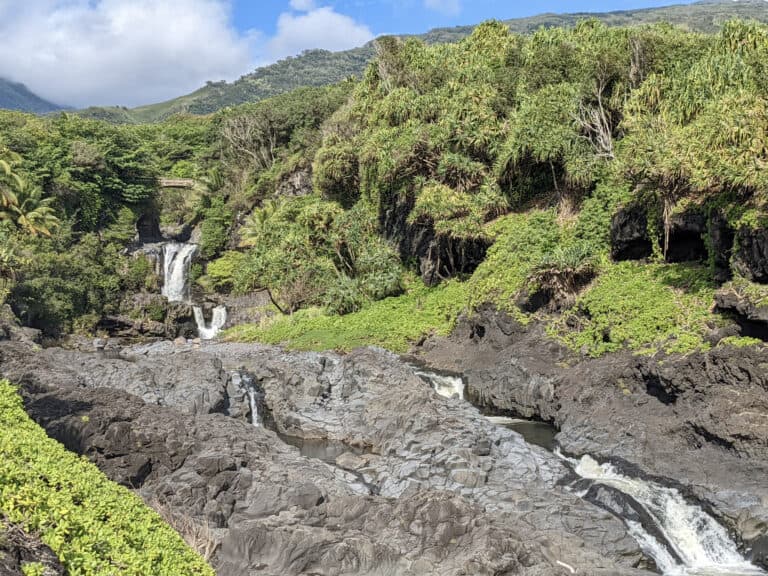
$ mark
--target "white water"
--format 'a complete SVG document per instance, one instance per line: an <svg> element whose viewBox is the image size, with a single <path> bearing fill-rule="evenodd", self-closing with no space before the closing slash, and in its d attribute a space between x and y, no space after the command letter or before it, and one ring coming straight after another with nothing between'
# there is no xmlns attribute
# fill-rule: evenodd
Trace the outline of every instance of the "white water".
<svg viewBox="0 0 768 576"><path fill-rule="evenodd" d="M258 409L257 395L259 392L255 385L252 377L246 373L238 371L235 371L231 373L233 383L247 395L249 400L251 423L254 427L260 427L260 421Z"/></svg>
<svg viewBox="0 0 768 576"><path fill-rule="evenodd" d="M415 374L429 383L436 392L438 394L444 397L449 398L456 396L460 399L464 400L464 383L461 377L442 375L436 373L424 371L416 369Z"/></svg>
<svg viewBox="0 0 768 576"><path fill-rule="evenodd" d="M516 418L513 418L505 416L486 416L486 419L492 423L504 427L521 423L529 421Z"/></svg>
<svg viewBox="0 0 768 576"><path fill-rule="evenodd" d="M212 319L210 325L206 324L202 308L198 306L193 306L193 312L199 335L202 340L211 340L217 336L227 321L227 309L223 306L218 306L213 309Z"/></svg>
<svg viewBox="0 0 768 576"><path fill-rule="evenodd" d="M678 491L652 482L620 475L609 463L601 465L588 455L578 460L567 458L555 450L555 454L569 462L577 474L586 479L615 488L634 499L647 513L665 539L674 550L673 554L638 522L624 519L629 534L636 540L643 551L654 559L659 569L666 576L749 576L766 575L763 571L746 561L741 555L725 529L698 507L688 504ZM430 384L437 393L444 397L464 399L464 381L459 377L441 375L414 367L415 374ZM512 428L527 421L501 416L487 416L488 420L497 425ZM574 568L565 565L573 574ZM578 496L585 496L586 490Z"/></svg>
<svg viewBox="0 0 768 576"><path fill-rule="evenodd" d="M677 490L639 479L625 476L619 473L609 464L600 464L588 455L579 460L567 459L573 466L576 473L582 477L616 489L630 496L645 509L683 563L679 563L670 552L638 523L626 521L628 530L644 551L653 557L662 573L669 576L744 576L764 574L761 570L744 560L725 529L701 509L688 503Z"/></svg>
<svg viewBox="0 0 768 576"><path fill-rule="evenodd" d="M254 391L252 386L248 386L246 389L249 398L249 402L251 413L251 422L253 426L258 427L260 426L258 408L255 391Z"/></svg>
<svg viewBox="0 0 768 576"><path fill-rule="evenodd" d="M198 247L194 244L184 244L169 242L163 246L164 281L162 291L162 295L166 297L169 302L187 302L190 295L189 280L189 271L192 259L196 252Z"/></svg>

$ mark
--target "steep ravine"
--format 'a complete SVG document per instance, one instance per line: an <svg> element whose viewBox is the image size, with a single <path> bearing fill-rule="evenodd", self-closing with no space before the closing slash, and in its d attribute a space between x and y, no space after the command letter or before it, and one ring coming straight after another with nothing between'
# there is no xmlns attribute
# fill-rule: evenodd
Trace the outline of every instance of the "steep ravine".
<svg viewBox="0 0 768 576"><path fill-rule="evenodd" d="M768 563L768 437L768 353L765 348L717 348L707 353L653 358L616 354L593 360L577 357L547 338L542 327L535 325L525 328L490 309L476 316L463 319L450 338L433 338L414 352L419 361L441 369L463 373L466 398L487 412L545 420L558 427L557 441L563 451L575 456L590 455L604 462L613 462L618 470L676 488L689 500L706 509L729 530L741 546L741 551L763 566Z"/></svg>
<svg viewBox="0 0 768 576"><path fill-rule="evenodd" d="M559 485L569 469L558 457L525 442L518 434L492 424L462 401L443 399L392 354L368 348L343 357L333 354L288 354L268 346L208 345L202 350L165 344L125 350L122 359L106 359L95 354L51 349L34 353L20 345L0 344L0 369L21 386L30 415L70 449L88 455L113 479L136 488L148 502L159 501L174 512L210 523L220 544L215 563L220 574L549 574L571 574L569 566L583 574L641 574L634 566L650 565L620 521ZM276 429L289 436L337 442L350 447L330 465L317 458L307 458L267 428L251 424L248 396L235 389L229 372L241 368L254 375Z"/></svg>
<svg viewBox="0 0 768 576"><path fill-rule="evenodd" d="M284 352L274 347L210 343L202 349L165 343L129 348L113 359L94 353L49 349L37 353L19 344L0 343L0 372L21 384L31 415L71 449L89 456L113 479L136 488L148 502L161 502L173 511L213 525L219 547L215 562L220 574L345 574L572 574L640 574L635 568L654 568L653 556L672 574L660 555L645 554L649 549L627 518L651 527L636 494L622 499L615 478L578 480L580 465L527 442L518 434L485 417L448 390L437 395L428 383L397 357L381 350L365 349L346 355ZM642 530L660 542L670 539L668 528ZM472 369L465 371L467 397L477 394ZM557 441L570 452L574 452L562 428ZM682 553L673 544L665 544L675 562ZM428 346L434 358L445 342ZM685 485L690 501L698 494ZM608 448L591 452L601 459Z"/></svg>

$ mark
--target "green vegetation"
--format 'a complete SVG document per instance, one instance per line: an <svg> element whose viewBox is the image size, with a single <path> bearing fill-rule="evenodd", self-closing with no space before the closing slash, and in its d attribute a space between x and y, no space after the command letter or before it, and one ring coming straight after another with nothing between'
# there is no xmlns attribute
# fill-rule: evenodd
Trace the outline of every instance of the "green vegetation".
<svg viewBox="0 0 768 576"><path fill-rule="evenodd" d="M397 352L406 352L410 344L429 334L447 335L454 326L457 315L467 304L466 286L455 281L445 283L437 288L426 288L417 280L411 283L406 293L398 297L390 297L367 305L359 311L342 316L330 315L319 309L304 309L291 316L280 316L265 321L263 326L242 325L229 330L226 335L227 340L256 341L275 344L283 344L291 348L306 350L334 350L347 351L360 346L375 345Z"/></svg>
<svg viewBox="0 0 768 576"><path fill-rule="evenodd" d="M260 68L231 83L211 82L192 93L166 102L130 109L122 107L95 107L78 112L86 117L117 123L136 123L160 121L179 113L208 114L229 106L258 101L288 92L302 86L322 86L334 84L352 76L360 77L376 55L374 45L369 44L355 49L333 53L322 50L309 50L298 56L287 58L271 65ZM709 33L717 32L723 22L733 18L750 19L766 22L768 18L762 0L742 0L737 3L728 0L720 2L699 2L691 5L620 11L605 13L547 14L526 18L503 21L512 33L529 34L541 28L572 27L585 18L595 18L612 27L659 23L668 23L691 30ZM451 28L439 28L414 37L429 45L459 42L473 33L475 26L458 26Z"/></svg>
<svg viewBox="0 0 768 576"><path fill-rule="evenodd" d="M670 352L684 352L708 347L703 338L708 329L707 322L717 321L710 310L714 296L714 289L706 268L675 264L658 264L646 265L630 262L609 265L599 277L594 286L578 298L575 308L550 327L550 334L561 338L573 348L594 356L624 348L652 353L660 349Z"/></svg>
<svg viewBox="0 0 768 576"><path fill-rule="evenodd" d="M411 311L414 299L429 301L431 292L409 280L418 273L428 283L451 279L454 313L489 303L525 322L540 317L571 347L593 355L620 348L690 350L702 346L713 290L710 268L693 263L666 265L672 219L689 208L707 216L716 210L735 226L763 227L768 199L768 83L768 27L752 21L719 22L717 34L694 32L664 24L615 28L594 18L515 35L507 23L486 22L458 41L462 29L417 39L383 38L365 49L376 54L359 79L280 93L279 80L288 68L296 79L305 72L303 59L328 63L336 56L318 52L281 62L254 82L241 78L239 100L274 95L267 101L230 106L206 116L176 115L158 124L114 125L69 114L42 119L14 113L0 113L2 211L0 265L0 292L23 321L52 335L77 329L89 332L103 315L121 312L162 319L161 302L137 312L131 302L135 292L156 290L157 279L147 261L128 257L137 222L158 222L176 231L198 231L201 257L193 266L193 278L204 291L243 294L264 289L284 319L234 332L241 338L347 348L350 342L387 342L399 349L428 332L427 313L408 320L379 312L383 302ZM616 211L628 204L645 212L654 252L650 262L630 265L610 262L610 222ZM707 31L726 6L702 3L692 12L709 15L694 26ZM214 111L231 86L216 83L204 90L217 96L196 112ZM673 274L698 279L694 289L673 283ZM329 81L321 65L312 84ZM613 25L628 16L616 13L603 18ZM752 13L756 5L745 3L732 8ZM350 69L360 62L351 56L345 63ZM384 325L363 330L375 318ZM656 17L651 10L631 17ZM433 298L443 301L442 286ZM376 330L392 333L389 341Z"/></svg>
<svg viewBox="0 0 768 576"><path fill-rule="evenodd" d="M43 542L50 546L71 575L151 574L172 576L183 575L213 575L213 570L185 545L181 537L162 522L159 515L147 508L136 495L110 481L93 465L86 460L66 451L62 445L46 436L45 432L27 416L17 391L6 381L0 381L0 512L11 522L41 535ZM35 566L25 567L25 573L34 574Z"/></svg>
<svg viewBox="0 0 768 576"><path fill-rule="evenodd" d="M469 291L472 296L472 304L476 306L488 302L493 302L502 310L517 315L518 319L525 321L525 317L515 305L515 297L522 290L535 267L550 253L557 247L560 240L561 232L556 220L556 210L536 210L529 213L507 215L491 225L492 234L496 237L496 241L490 249L486 259L478 268L469 281Z"/></svg>
<svg viewBox="0 0 768 576"><path fill-rule="evenodd" d="M520 308L539 310L529 299L545 298L548 311L568 310L550 320L550 332L575 349L594 356L617 349L688 351L706 346L704 337L715 317L710 311L715 288L708 268L697 264L665 264L671 216L690 206L727 208L760 223L764 209L766 142L763 113L768 97L764 74L766 27L737 21L727 23L717 35L690 33L664 25L613 29L590 19L570 28L542 29L527 37L511 35L501 23L485 23L457 44L429 46L414 40L383 39L377 44L377 57L355 89L352 99L326 122L323 143L313 160L315 191L351 213L376 215L382 235L400 243L406 230L386 227L389 215L409 205L408 226L431 229L449 243L480 238L494 243L471 277L461 278L470 308L489 302L525 322L532 316ZM632 202L648 210L652 239L659 247L653 263L610 263L609 232L611 217L621 205ZM269 327L238 331L239 337L308 347L328 345L347 347L343 339L322 336L332 330L354 330L360 314L334 319L298 314ZM413 266L406 252L402 263Z"/></svg>
<svg viewBox="0 0 768 576"><path fill-rule="evenodd" d="M165 320L167 311L151 261L130 255L140 229L153 238L157 221L174 234L193 231L201 246L191 277L207 293L268 292L272 314L259 325L235 327L228 339L277 343L300 349L348 349L372 344L403 352L429 334L448 334L460 314L490 304L523 322L543 321L550 335L587 356L627 349L640 353L687 352L708 347L707 337L723 319L713 312L713 262L667 263L673 219L691 209L702 215L723 214L734 230L765 227L768 217L768 26L750 21L718 22L717 34L690 31L664 24L614 28L592 18L561 28L539 28L526 35L510 33L508 23L488 22L470 30L435 31L421 40L386 38L345 57L312 51L231 84L212 84L185 99L136 111L106 108L42 118L14 112L0 112L0 297L24 323L54 336L73 331L93 333L105 314ZM73 573L209 574L210 570L129 493L109 483L84 461L66 454L24 415L19 399L6 382L0 388L0 513L42 534ZM645 213L653 254L646 261L612 262L610 224L619 209L630 205ZM726 4L699 4L690 12L694 28L710 31ZM768 301L766 288L737 277L728 286L759 305ZM763 2L726 6L753 13ZM729 338L723 344L754 345L751 339ZM613 25L626 16L618 13L603 18ZM165 119L157 124L135 124L136 119ZM182 110L210 115L170 114Z"/></svg>

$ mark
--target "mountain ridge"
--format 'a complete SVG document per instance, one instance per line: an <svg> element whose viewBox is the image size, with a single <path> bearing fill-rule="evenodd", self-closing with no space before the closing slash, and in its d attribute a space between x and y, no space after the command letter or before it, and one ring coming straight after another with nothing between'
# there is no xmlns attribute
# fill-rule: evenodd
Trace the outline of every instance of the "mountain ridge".
<svg viewBox="0 0 768 576"><path fill-rule="evenodd" d="M46 100L29 90L23 83L19 83L0 77L0 108L32 113L43 114L58 111L66 108Z"/></svg>
<svg viewBox="0 0 768 576"><path fill-rule="evenodd" d="M124 107L91 107L79 112L82 116L117 123L139 123L160 121L172 115L183 113L202 115L214 112L224 107L263 100L303 86L320 86L337 83L350 76L360 76L375 54L374 40L363 46L340 52L312 49L253 71L232 82L210 82L193 92L170 100L129 109ZM513 32L527 34L541 27L572 26L581 19L596 18L611 26L641 25L664 21L696 31L713 32L725 21L732 18L756 19L768 23L768 8L763 0L705 0L693 4L622 10L598 13L580 12L563 14L547 13L525 18L502 20ZM428 44L456 42L468 36L477 25L467 25L447 28L435 28L423 34L402 37L416 37Z"/></svg>

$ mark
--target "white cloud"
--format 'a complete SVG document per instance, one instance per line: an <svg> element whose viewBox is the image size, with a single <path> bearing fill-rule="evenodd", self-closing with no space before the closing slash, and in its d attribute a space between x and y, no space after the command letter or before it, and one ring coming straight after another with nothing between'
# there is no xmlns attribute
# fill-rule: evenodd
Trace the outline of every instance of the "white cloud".
<svg viewBox="0 0 768 576"><path fill-rule="evenodd" d="M134 106L167 100L196 90L209 80L232 80L261 66L308 49L344 50L362 45L374 37L369 28L329 6L318 7L316 0L291 0L279 17L275 34L271 37L258 30L239 33L234 27L230 16L231 0L23 0L0 0L0 77L24 83L34 92L56 103L79 107L91 105L117 105Z"/></svg>
<svg viewBox="0 0 768 576"><path fill-rule="evenodd" d="M293 10L306 12L316 9L316 4L314 0L290 0L290 6Z"/></svg>
<svg viewBox="0 0 768 576"><path fill-rule="evenodd" d="M23 4L14 0L0 0L0 76L23 82L32 90L54 102L77 106L96 104L137 105L175 97L198 88L207 80L232 79L247 71L252 61L249 39L241 36L231 27L228 0L26 0Z"/></svg>
<svg viewBox="0 0 768 576"><path fill-rule="evenodd" d="M319 48L335 51L361 46L375 37L368 27L345 15L336 12L330 7L319 7L300 14L285 12L279 16L276 35L267 44L267 53L270 58L277 59L296 54L306 49ZM311 4L305 0L293 0L291 5L297 4L306 5Z"/></svg>
<svg viewBox="0 0 768 576"><path fill-rule="evenodd" d="M461 11L461 4L460 0L424 0L424 5L429 9L434 10L449 15L458 15Z"/></svg>

